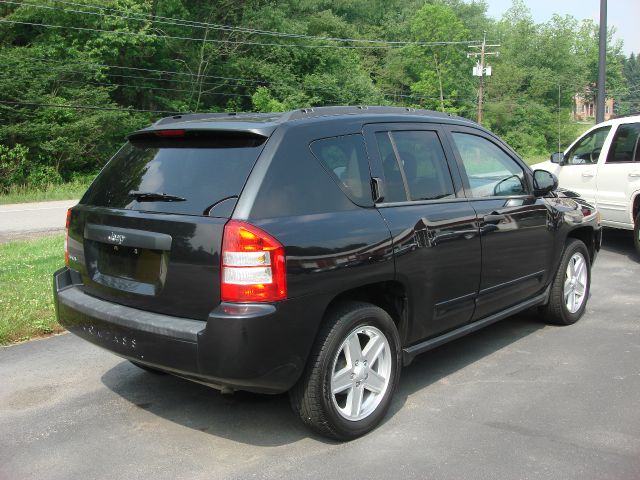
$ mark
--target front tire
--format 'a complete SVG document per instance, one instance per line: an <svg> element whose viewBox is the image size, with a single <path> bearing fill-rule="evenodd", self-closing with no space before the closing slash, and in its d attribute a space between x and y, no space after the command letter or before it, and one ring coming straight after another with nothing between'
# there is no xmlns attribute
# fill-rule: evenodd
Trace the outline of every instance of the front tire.
<svg viewBox="0 0 640 480"><path fill-rule="evenodd" d="M589 253L584 243L576 239L568 239L561 261L551 286L550 296L548 304L542 308L542 312L548 322L560 325L569 325L578 321L584 313L589 295L591 275Z"/></svg>
<svg viewBox="0 0 640 480"><path fill-rule="evenodd" d="M389 407L400 376L400 344L398 332L390 316L379 307L364 302L346 302L329 312L319 333L307 366L302 377L290 393L292 407L304 423L322 435L339 440L350 440L365 434L374 429L384 417Z"/></svg>

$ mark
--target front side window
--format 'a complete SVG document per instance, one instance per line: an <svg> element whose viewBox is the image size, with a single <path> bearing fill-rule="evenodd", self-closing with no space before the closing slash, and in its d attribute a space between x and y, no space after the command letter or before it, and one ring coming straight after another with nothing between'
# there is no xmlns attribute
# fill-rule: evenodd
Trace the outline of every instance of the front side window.
<svg viewBox="0 0 640 480"><path fill-rule="evenodd" d="M326 168L332 175L346 195L357 204L363 205L371 202L370 175L367 156L363 138L360 134L354 134L322 139L312 142L310 146L312 153Z"/></svg>
<svg viewBox="0 0 640 480"><path fill-rule="evenodd" d="M476 198L499 196L524 195L528 193L526 186L523 170L517 162L496 145L485 138L470 134L454 132L452 136L462 161L464 169L468 178L472 196Z"/></svg>
<svg viewBox="0 0 640 480"><path fill-rule="evenodd" d="M639 143L640 139L640 123L627 124L620 125L617 130L613 139L606 161L606 163L622 163L627 162L640 161Z"/></svg>
<svg viewBox="0 0 640 480"><path fill-rule="evenodd" d="M565 161L567 165L573 165L596 164L598 160L603 145L611 127L607 126L593 131L583 137L569 150L565 156Z"/></svg>

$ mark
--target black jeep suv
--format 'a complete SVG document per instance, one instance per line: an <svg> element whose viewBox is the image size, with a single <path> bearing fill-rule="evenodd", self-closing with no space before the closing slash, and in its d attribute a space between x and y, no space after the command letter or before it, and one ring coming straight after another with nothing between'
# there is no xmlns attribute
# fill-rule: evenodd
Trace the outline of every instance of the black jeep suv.
<svg viewBox="0 0 640 480"><path fill-rule="evenodd" d="M54 273L55 302L59 321L72 332L146 369L164 371L227 391L240 390L269 393L290 391L292 407L302 420L320 433L339 439L351 439L372 430L386 414L402 368L418 354L533 306L552 322L571 325L583 315L589 294L590 268L600 247L601 233L596 210L588 204L555 192L557 181L549 172L531 170L505 143L475 123L436 112L386 107L326 107L271 114L193 114L162 119L149 128L133 133L67 216L66 267Z"/></svg>

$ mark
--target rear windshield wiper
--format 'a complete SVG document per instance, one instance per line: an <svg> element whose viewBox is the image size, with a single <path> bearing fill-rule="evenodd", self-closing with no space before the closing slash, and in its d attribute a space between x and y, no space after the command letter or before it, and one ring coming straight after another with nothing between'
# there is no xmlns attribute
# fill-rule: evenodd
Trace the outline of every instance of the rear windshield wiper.
<svg viewBox="0 0 640 480"><path fill-rule="evenodd" d="M134 197L138 202L151 201L164 201L168 202L179 201L186 201L186 198L174 195L163 193L153 192L130 191L127 195Z"/></svg>

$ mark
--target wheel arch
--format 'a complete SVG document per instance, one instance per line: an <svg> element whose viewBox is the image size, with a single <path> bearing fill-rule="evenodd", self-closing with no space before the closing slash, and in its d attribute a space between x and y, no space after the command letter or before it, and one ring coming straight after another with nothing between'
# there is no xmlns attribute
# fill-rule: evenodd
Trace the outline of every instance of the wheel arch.
<svg viewBox="0 0 640 480"><path fill-rule="evenodd" d="M594 228L590 226L583 226L574 229L568 232L567 237L567 241L571 238L580 240L586 245L590 258L590 263L593 263L596 253L597 244L596 240L596 236Z"/></svg>
<svg viewBox="0 0 640 480"><path fill-rule="evenodd" d="M631 212L632 216L631 220L632 224L633 225L636 219L640 213L640 190L637 191L632 194L632 200L631 205L632 207Z"/></svg>
<svg viewBox="0 0 640 480"><path fill-rule="evenodd" d="M400 339L402 345L404 345L409 327L409 305L407 291L406 287L400 282L396 280L388 280L363 285L346 290L335 295L327 305L323 314L323 319L327 318L327 313L341 303L348 301L358 301L370 303L383 309L389 314L397 328Z"/></svg>

